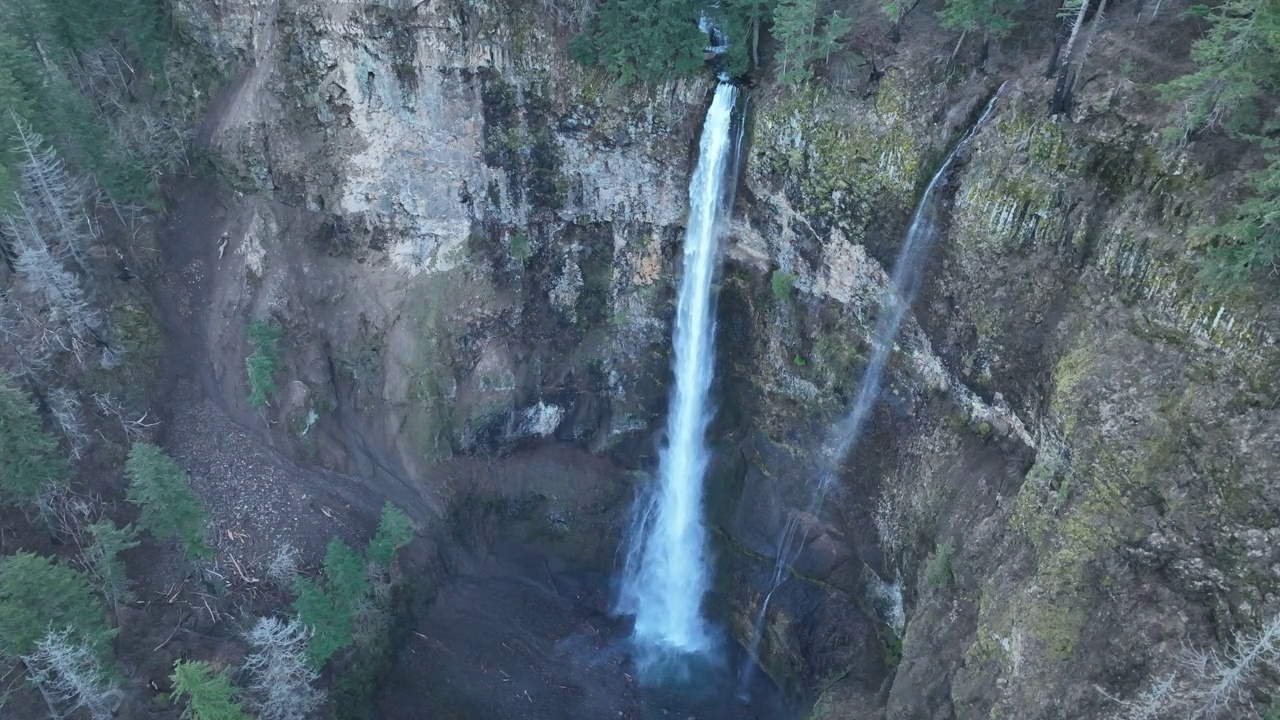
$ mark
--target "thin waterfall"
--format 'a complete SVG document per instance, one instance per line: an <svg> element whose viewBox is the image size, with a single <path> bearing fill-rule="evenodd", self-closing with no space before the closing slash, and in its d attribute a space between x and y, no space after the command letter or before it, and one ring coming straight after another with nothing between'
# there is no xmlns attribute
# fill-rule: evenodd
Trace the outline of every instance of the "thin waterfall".
<svg viewBox="0 0 1280 720"><path fill-rule="evenodd" d="M865 370L852 409L832 431L833 447L824 464L806 510L806 518L816 518L840 462L858 443L866 422L878 398L885 367L892 351L895 337L918 289L927 252L935 234L939 209L936 196L956 159L987 120L1004 89L1001 84L976 121L959 140L930 181L916 208L906 235L895 262L894 270L882 301L873 338L873 352ZM775 591L785 581L787 571L807 542L810 523L801 524L793 513L788 519L778 541L770 588L762 602L740 674L740 697L749 697L750 667L758 663L758 654L769 604Z"/></svg>
<svg viewBox="0 0 1280 720"><path fill-rule="evenodd" d="M627 541L617 611L635 616L634 640L642 652L704 653L712 648L711 633L700 607L710 584L703 510L703 481L709 458L705 435L712 414L708 396L713 375L714 329L712 286L717 264L719 231L732 198L733 155L739 143L732 126L738 89L727 82L719 84L703 125L699 155L689 190L690 205L683 250L683 276L680 283L674 333L674 390L670 403L665 446L660 453L657 485L639 501Z"/></svg>

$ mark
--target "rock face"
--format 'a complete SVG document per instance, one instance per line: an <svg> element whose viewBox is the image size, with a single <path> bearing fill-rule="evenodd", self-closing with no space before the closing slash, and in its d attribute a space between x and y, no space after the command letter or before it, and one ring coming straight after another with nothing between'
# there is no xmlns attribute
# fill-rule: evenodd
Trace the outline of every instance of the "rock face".
<svg viewBox="0 0 1280 720"><path fill-rule="evenodd" d="M997 87L993 80L956 84L925 49L905 45L877 84L802 94L761 87L752 97L753 133L719 289L717 458L709 484L720 575L712 609L739 640L747 638L767 588L778 536L791 515L807 527L807 542L769 612L760 663L781 686L813 704L813 718L1090 718L1122 715L1130 699L1176 668L1181 647L1215 647L1280 612L1280 492L1273 480L1280 449L1274 385L1276 317L1257 297L1217 297L1198 284L1181 251L1187 228L1209 208L1209 171L1187 154L1166 155L1144 120L1117 110L1120 87L1090 89L1070 120L1045 118L1049 88L1033 71L1011 68L997 109L947 181L944 221L915 310L898 338L877 412L821 507L808 512L829 432L856 393L890 266L922 184ZM204 140L237 196L207 338L223 398L247 420L244 326L252 315L281 323L289 388L273 406L268 433L298 458L380 482L409 483L444 510L471 491L431 476L435 464L452 455L519 454L538 444L570 443L628 468L648 468L665 406L670 322L691 152L712 79L628 90L567 60L565 36L527 4L183 0L176 11L185 35L225 59L236 79L206 124ZM626 491L597 511L620 527ZM1177 693L1193 695L1195 680L1179 675Z"/></svg>

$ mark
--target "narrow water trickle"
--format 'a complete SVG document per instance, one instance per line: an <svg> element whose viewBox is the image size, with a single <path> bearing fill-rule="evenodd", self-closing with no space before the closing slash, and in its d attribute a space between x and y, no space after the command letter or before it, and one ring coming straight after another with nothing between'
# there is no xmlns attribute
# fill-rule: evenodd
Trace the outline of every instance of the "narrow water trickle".
<svg viewBox="0 0 1280 720"><path fill-rule="evenodd" d="M705 435L712 413L707 399L713 375L714 333L712 286L717 264L719 229L732 200L732 179L738 142L732 119L739 90L727 82L718 86L703 126L698 159L689 190L690 206L683 251L683 267L673 337L675 386L670 404L665 446L660 453L657 484L647 495L639 498L626 546L617 612L635 616L634 637L640 666L673 655L705 654L712 648L712 636L701 606L710 583L703 512L703 481L709 460Z"/></svg>
<svg viewBox="0 0 1280 720"><path fill-rule="evenodd" d="M937 193L955 161L992 112L1003 90L1003 84L992 97L979 117L960 139L932 178L918 204L895 262L894 270L882 301L874 334L872 355L864 371L854 403L850 411L831 433L831 450L818 477L805 517L816 518L840 462L855 448L878 397L885 367L890 356L898 330L918 289L927 252L935 235L938 212ZM788 519L778 540L770 588L762 602L740 673L740 698L747 699L750 693L751 668L758 663L759 647L772 595L786 579L787 570L802 550L808 538L810 523L800 524L793 513Z"/></svg>

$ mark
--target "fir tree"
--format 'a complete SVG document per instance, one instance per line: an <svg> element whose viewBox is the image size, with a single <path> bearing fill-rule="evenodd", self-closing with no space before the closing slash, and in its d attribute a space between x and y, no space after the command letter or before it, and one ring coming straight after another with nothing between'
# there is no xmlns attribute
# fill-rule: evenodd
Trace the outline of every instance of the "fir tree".
<svg viewBox="0 0 1280 720"><path fill-rule="evenodd" d="M72 568L54 563L47 558L27 552L19 552L0 561L0 657L15 660L36 650L39 640L52 630L56 632L70 631L73 643L86 645L96 654L103 654L115 632L107 626L102 610L86 577Z"/></svg>
<svg viewBox="0 0 1280 720"><path fill-rule="evenodd" d="M172 699L176 701L186 700L186 707L181 716L185 720L252 720L251 716L244 712L242 704L235 699L237 694L226 671L216 674L207 662L199 661L188 662L180 661L175 664L171 679L173 684Z"/></svg>
<svg viewBox="0 0 1280 720"><path fill-rule="evenodd" d="M294 606L300 621L314 632L307 649L307 654L316 667L321 667L335 652L353 643L352 625L361 603L370 590L364 563L360 556L336 536L329 544L324 562L324 582L320 583L306 578L296 578L295 585L298 596Z"/></svg>
<svg viewBox="0 0 1280 720"><path fill-rule="evenodd" d="M820 58L827 59L838 46L840 41L853 27L852 20L835 13L825 19L819 15L818 0L780 0L773 12L774 21L773 35L779 44L777 59L779 66L778 79L785 84L796 86L803 84L813 77L809 64Z"/></svg>
<svg viewBox="0 0 1280 720"><path fill-rule="evenodd" d="M413 540L413 528L407 514L388 501L383 508L377 531L367 550L367 558L382 569L389 569L397 550Z"/></svg>
<svg viewBox="0 0 1280 720"><path fill-rule="evenodd" d="M134 548L139 544L136 531L131 524L119 529L112 521L105 518L87 526L94 542L84 551L85 562L90 576L100 592L113 609L122 601L128 602L133 597L123 563L118 556L121 552Z"/></svg>
<svg viewBox="0 0 1280 720"><path fill-rule="evenodd" d="M0 374L0 488L4 491L2 499L11 504L33 501L46 484L63 485L67 482L69 469L66 461L59 452L57 440L44 429L35 408L23 393L12 386L12 379Z"/></svg>
<svg viewBox="0 0 1280 720"><path fill-rule="evenodd" d="M706 38L697 26L703 6L690 0L605 0L592 24L573 41L573 54L577 60L586 64L599 64L618 77L620 85L636 82L658 82L675 76L691 74L701 69Z"/></svg>
<svg viewBox="0 0 1280 720"><path fill-rule="evenodd" d="M189 558L207 557L212 552L205 542L206 514L190 487L189 476L156 446L140 441L131 450L125 468L130 484L127 496L129 501L139 506L141 510L139 525L160 539L176 535L180 536Z"/></svg>
<svg viewBox="0 0 1280 720"><path fill-rule="evenodd" d="M1199 228L1194 235L1208 245L1201 275L1211 282L1242 282L1260 270L1274 267L1280 257L1280 154L1275 154L1276 140L1265 136L1277 130L1275 123L1265 127L1258 109L1263 102L1272 102L1280 86L1280 6L1275 0L1229 0L1215 7L1196 6L1193 10L1205 16L1211 24L1206 35L1191 47L1198 69L1161 87L1167 99L1180 103L1181 119L1171 134L1173 139L1183 143L1196 132L1222 130L1229 135L1249 140L1273 152L1265 155L1266 166L1246 173L1244 184L1249 193L1226 223Z"/></svg>

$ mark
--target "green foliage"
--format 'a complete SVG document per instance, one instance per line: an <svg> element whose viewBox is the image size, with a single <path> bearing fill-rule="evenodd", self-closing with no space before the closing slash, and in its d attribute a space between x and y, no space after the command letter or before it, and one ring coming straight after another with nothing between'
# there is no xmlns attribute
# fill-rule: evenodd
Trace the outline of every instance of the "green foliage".
<svg viewBox="0 0 1280 720"><path fill-rule="evenodd" d="M812 62L820 58L827 58L838 46L840 40L853 28L853 20L840 16L837 11L825 19L819 14L818 0L780 0L773 12L774 23L773 34L778 43L779 80L787 85L798 86L811 79L812 73L809 67Z"/></svg>
<svg viewBox="0 0 1280 720"><path fill-rule="evenodd" d="M303 624L313 629L314 634L307 648L307 654L316 667L321 667L335 652L353 643L353 622L362 601L370 589L364 563L360 556L336 536L328 545L323 570L324 579L323 583L300 577L295 580L295 589L298 595L293 608Z"/></svg>
<svg viewBox="0 0 1280 720"><path fill-rule="evenodd" d="M773 294L778 303L784 303L789 300L796 281L796 276L792 273L781 270L775 270L771 275L770 281Z"/></svg>
<svg viewBox="0 0 1280 720"><path fill-rule="evenodd" d="M1280 65L1274 61L1280 53L1280 5L1272 0L1229 0L1215 7L1196 6L1189 12L1205 16L1210 25L1207 34L1193 44L1191 54L1198 67L1196 71L1178 78L1160 88L1167 99L1181 103L1184 112L1179 130L1185 133L1201 129L1225 128L1229 133L1239 133L1255 128L1260 123L1258 103L1280 89Z"/></svg>
<svg viewBox="0 0 1280 720"><path fill-rule="evenodd" d="M1280 720L1280 694L1272 695L1272 699L1269 707L1263 715L1263 720Z"/></svg>
<svg viewBox="0 0 1280 720"><path fill-rule="evenodd" d="M384 569L390 568L396 551L413 540L413 528L407 514L388 501L383 508L377 531L367 550L366 554L369 561Z"/></svg>
<svg viewBox="0 0 1280 720"><path fill-rule="evenodd" d="M576 60L585 65L600 65L618 77L619 84L629 84L637 81L655 83L677 76L693 74L701 69L706 38L697 26L703 4L689 0L605 0L595 18L573 41L571 50Z"/></svg>
<svg viewBox="0 0 1280 720"><path fill-rule="evenodd" d="M1226 285L1243 283L1259 271L1275 267L1280 260L1280 154L1267 155L1269 166L1250 173L1245 177L1245 185L1252 193L1236 207L1232 219L1220 225L1198 229L1197 235L1210 241L1201 268L1201 277L1211 283Z"/></svg>
<svg viewBox="0 0 1280 720"><path fill-rule="evenodd" d="M938 15L940 23L946 28L966 32L978 32L995 36L1004 35L1015 26L1008 15L1023 5L1016 0L946 0Z"/></svg>
<svg viewBox="0 0 1280 720"><path fill-rule="evenodd" d="M134 445L129 454L125 469L130 482L127 499L141 508L139 525L160 539L176 535L181 538L188 556L193 559L210 555L212 551L205 542L206 514L190 486L190 477L156 446L140 441Z"/></svg>
<svg viewBox="0 0 1280 720"><path fill-rule="evenodd" d="M200 661L188 662L180 661L175 664L171 680L174 687L170 697L174 702L186 698L187 706L181 716L184 720L252 720L251 716L243 710L242 704L235 699L236 691L232 684L227 670L216 674L207 662Z"/></svg>
<svg viewBox="0 0 1280 720"><path fill-rule="evenodd" d="M77 641L87 645L100 655L106 652L114 631L107 626L102 610L86 577L72 568L56 564L44 557L26 552L19 552L0 561L0 657L14 660L32 651L38 640L51 629L59 631L70 628Z"/></svg>
<svg viewBox="0 0 1280 720"><path fill-rule="evenodd" d="M112 142L108 127L101 122L93 103L76 86L71 73L78 73L82 79L93 74L81 60L88 51L105 48L141 59L140 68L132 59L126 65L135 77L140 70L158 71L166 48L162 9L159 0L9 0L0 6L0 106L6 110L0 117L0 203L8 203L16 186L16 165L19 159L7 140L15 130L14 120L22 120L53 143L76 167L92 173L112 198L123 201L148 201L156 191L139 159ZM138 77L121 78L120 83L135 83ZM90 81L104 81L105 77L93 77Z"/></svg>
<svg viewBox="0 0 1280 720"><path fill-rule="evenodd" d="M35 408L24 393L13 387L11 378L0 375L0 488L3 492L2 500L10 504L32 501L46 484L63 485L68 481L69 469L66 459L60 454L56 437L45 431Z"/></svg>
<svg viewBox="0 0 1280 720"><path fill-rule="evenodd" d="M1161 87L1166 98L1181 104L1181 122L1170 132L1173 139L1182 141L1195 131L1221 129L1229 135L1253 141L1268 149L1275 149L1275 140L1253 134L1261 129L1263 135L1273 135L1280 126L1262 124L1262 104L1273 102L1276 92L1280 90L1280 64L1274 60L1280 53L1280 4L1272 0L1229 0L1215 7L1195 6L1188 12L1205 17L1211 25L1206 35L1192 46L1192 55L1198 69ZM1194 236L1207 244L1201 276L1211 282L1236 283L1245 281L1260 270L1274 266L1280 256L1280 154L1267 155L1268 167L1249 173L1244 180L1249 192L1230 220L1220 225L1200 228Z"/></svg>
<svg viewBox="0 0 1280 720"><path fill-rule="evenodd" d="M279 368L279 355L276 345L281 335L281 328L269 319L255 319L249 324L247 332L250 342L254 347L254 351L248 356L246 363L250 388L249 403L254 407L263 407L277 390L274 377Z"/></svg>
<svg viewBox="0 0 1280 720"><path fill-rule="evenodd" d="M90 525L88 529L94 541L84 552L85 560L89 573L98 589L111 604L133 599L124 565L118 556L122 552L138 546L137 532L131 524L121 528L108 519L103 519Z"/></svg>
<svg viewBox="0 0 1280 720"><path fill-rule="evenodd" d="M514 258L522 263L529 259L532 254L528 237L526 233L522 231L512 235L510 241L510 250Z"/></svg>
<svg viewBox="0 0 1280 720"><path fill-rule="evenodd" d="M928 586L936 588L948 586L954 581L952 562L955 550L951 543L947 542L937 546L927 565L925 575Z"/></svg>

